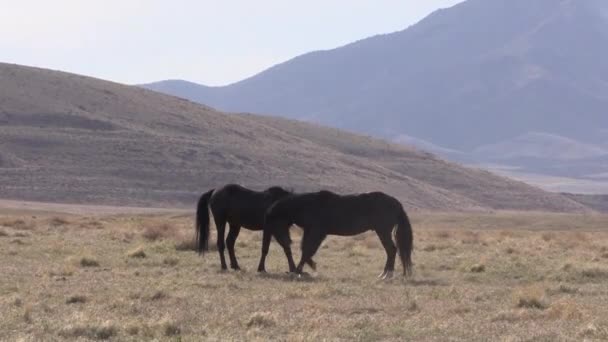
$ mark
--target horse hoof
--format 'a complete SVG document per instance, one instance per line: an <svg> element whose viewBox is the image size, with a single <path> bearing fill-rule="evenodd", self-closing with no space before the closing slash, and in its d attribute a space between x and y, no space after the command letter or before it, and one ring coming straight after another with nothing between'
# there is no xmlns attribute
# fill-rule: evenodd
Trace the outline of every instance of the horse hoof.
<svg viewBox="0 0 608 342"><path fill-rule="evenodd" d="M316 263L313 261L311 261L309 265L313 271L316 271Z"/></svg>
<svg viewBox="0 0 608 342"><path fill-rule="evenodd" d="M384 271L376 277L379 279L384 279L385 275L386 277L387 271Z"/></svg>
<svg viewBox="0 0 608 342"><path fill-rule="evenodd" d="M393 278L394 274L394 272L393 271L389 271L383 276L382 280L389 280Z"/></svg>

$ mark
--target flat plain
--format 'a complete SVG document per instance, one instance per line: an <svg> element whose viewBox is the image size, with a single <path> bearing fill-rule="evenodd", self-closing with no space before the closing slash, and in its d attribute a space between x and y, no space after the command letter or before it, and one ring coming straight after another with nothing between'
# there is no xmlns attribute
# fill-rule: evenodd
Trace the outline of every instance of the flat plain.
<svg viewBox="0 0 608 342"><path fill-rule="evenodd" d="M189 212L112 212L77 210L78 214L14 207L0 209L0 287L0 340L171 340L194 341L204 340L371 341L379 340L448 341L571 341L608 340L608 217L600 214L563 214L509 212L457 213L411 212L415 238L414 275L406 280L399 276L387 282L376 279L384 264L384 252L375 234L327 239L315 257L319 270L301 278L287 275L284 255L276 243L272 243L267 276L255 272L259 256L261 233L243 230L237 242L236 251L243 271L220 272L217 252L213 250L202 257L193 251L193 214ZM292 228L296 258L299 254L298 229Z"/></svg>

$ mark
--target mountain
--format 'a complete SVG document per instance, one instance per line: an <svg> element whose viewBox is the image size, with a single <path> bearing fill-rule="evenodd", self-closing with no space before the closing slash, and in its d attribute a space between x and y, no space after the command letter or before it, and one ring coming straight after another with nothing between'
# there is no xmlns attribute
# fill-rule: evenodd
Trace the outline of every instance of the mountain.
<svg viewBox="0 0 608 342"><path fill-rule="evenodd" d="M385 191L401 199L406 207L448 210L479 209L515 209L569 211L586 210L585 206L562 195L548 193L534 187L480 170L471 169L443 161L428 153L332 128L278 118L246 114L225 114L199 104L140 88L62 72L0 63L0 193L3 198L41 201L191 207L200 193L228 182L238 182L257 189L276 184L291 186L300 191L326 188L342 192Z"/></svg>
<svg viewBox="0 0 608 342"><path fill-rule="evenodd" d="M608 156L608 150L602 148L594 145L581 143L572 139L545 133L531 132L499 143L486 145L477 148L472 152L482 155L489 159L502 160L520 158L547 158L557 160L573 160Z"/></svg>
<svg viewBox="0 0 608 342"><path fill-rule="evenodd" d="M187 98L228 111L244 111L286 116L392 139L404 135L425 141L449 150L470 153L483 146L508 142L515 138L536 132L569 139L577 144L600 145L608 143L608 61L608 2L600 0L469 0L449 8L436 11L420 22L402 31L367 38L333 50L312 52L295 58L242 81L223 87L205 87L174 80L145 85L151 89ZM465 157L480 162L487 162L483 155ZM527 168L523 162L516 166Z"/></svg>

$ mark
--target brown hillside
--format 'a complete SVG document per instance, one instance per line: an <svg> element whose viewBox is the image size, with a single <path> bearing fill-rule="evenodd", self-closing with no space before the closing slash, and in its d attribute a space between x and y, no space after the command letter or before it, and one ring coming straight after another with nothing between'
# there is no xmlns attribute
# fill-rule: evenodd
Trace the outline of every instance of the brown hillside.
<svg viewBox="0 0 608 342"><path fill-rule="evenodd" d="M585 210L584 206L561 195L548 193L527 185L481 171L468 169L442 161L429 154L346 132L294 121L250 115L228 115L188 101L139 88L56 71L0 63L0 197L29 200L107 204L190 206L201 191L229 182L236 182L256 188L279 184L291 186L300 191L327 188L343 192L385 191L399 197L408 208L447 209L451 210L489 208L567 211Z"/></svg>

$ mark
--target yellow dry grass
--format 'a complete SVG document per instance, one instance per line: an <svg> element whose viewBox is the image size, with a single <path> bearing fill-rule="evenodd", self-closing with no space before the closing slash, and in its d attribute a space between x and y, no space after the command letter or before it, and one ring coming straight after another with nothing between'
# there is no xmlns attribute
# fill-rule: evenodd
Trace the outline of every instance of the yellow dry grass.
<svg viewBox="0 0 608 342"><path fill-rule="evenodd" d="M192 220L190 216L165 214L61 217L56 214L3 214L0 210L0 275L1 340L213 340L344 340L433 341L604 340L608 338L608 266L604 256L608 250L607 217L534 213L458 214L440 213L412 213L415 235L415 276L406 280L378 281L375 277L383 268L384 252L374 234L369 233L356 238L329 238L316 255L318 273L299 279L283 274L287 266L282 252L274 241L269 255L268 276L255 273L260 251L260 233L242 230L236 250L243 272L220 272L217 252L211 252L202 258L192 251ZM297 256L299 248L297 241L293 247ZM294 229L295 240L300 234Z"/></svg>

